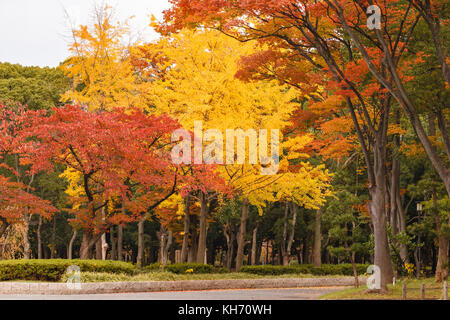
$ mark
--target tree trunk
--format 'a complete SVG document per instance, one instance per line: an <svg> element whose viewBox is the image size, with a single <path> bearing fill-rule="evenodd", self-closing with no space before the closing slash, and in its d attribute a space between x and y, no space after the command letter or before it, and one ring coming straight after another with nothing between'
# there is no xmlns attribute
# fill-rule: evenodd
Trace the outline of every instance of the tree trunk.
<svg viewBox="0 0 450 320"><path fill-rule="evenodd" d="M288 220L289 208L289 204L286 200L284 214L283 229L282 242L280 248L281 246L281 252L280 252L282 259L282 264L286 266L289 264L289 254L287 251L287 230Z"/></svg>
<svg viewBox="0 0 450 320"><path fill-rule="evenodd" d="M394 138L395 150L393 157L392 165L391 200L391 211L393 206L395 208L394 213L396 215L396 219L391 223L396 230L397 233L406 233L406 214L402 204L400 190L400 169L401 163L397 156L400 148L400 138L397 134ZM408 262L408 255L407 246L404 242L399 244L400 250L400 257L403 264ZM396 124L400 126L400 110L397 110L395 115L396 119Z"/></svg>
<svg viewBox="0 0 450 320"><path fill-rule="evenodd" d="M56 254L56 217L54 214L52 221L52 229L51 242L51 246L50 259L54 259Z"/></svg>
<svg viewBox="0 0 450 320"><path fill-rule="evenodd" d="M353 252L351 252L350 257L351 262L353 271L353 273L355 281L354 286L355 284L355 288L359 288L359 278L357 270L357 267L355 261L355 253Z"/></svg>
<svg viewBox="0 0 450 320"><path fill-rule="evenodd" d="M298 211L297 204L293 202L290 202L290 209L292 213L292 221L290 234L288 239L286 253L288 258L288 260L291 254L293 242L294 242L295 230L297 215Z"/></svg>
<svg viewBox="0 0 450 320"><path fill-rule="evenodd" d="M160 230L157 234L160 241L160 249L159 258L160 262L164 267L168 262L168 255L170 247L172 244L172 231L168 231L162 224Z"/></svg>
<svg viewBox="0 0 450 320"><path fill-rule="evenodd" d="M196 215L192 215L194 216L191 216L191 226L190 230L191 238L191 246L189 247L188 254L188 262L190 263L195 262L197 257L198 241L197 227L198 221L197 222L198 218Z"/></svg>
<svg viewBox="0 0 450 320"><path fill-rule="evenodd" d="M303 239L302 248L302 264L308 264L308 238L306 235Z"/></svg>
<svg viewBox="0 0 450 320"><path fill-rule="evenodd" d="M138 223L138 248L137 261L137 265L140 269L143 265L144 247L144 223L145 219L141 219Z"/></svg>
<svg viewBox="0 0 450 320"><path fill-rule="evenodd" d="M374 264L380 268L381 272L381 292L387 292L387 284L392 281L393 275L392 264L389 249L387 233L386 217L385 212L385 201L384 183L382 187L376 187L371 190L372 197L369 207L373 224L375 245Z"/></svg>
<svg viewBox="0 0 450 320"><path fill-rule="evenodd" d="M260 241L261 242L257 242L256 257L256 261L255 259L256 265L259 265L261 261L262 242Z"/></svg>
<svg viewBox="0 0 450 320"><path fill-rule="evenodd" d="M181 263L187 262L188 258L188 252L190 229L190 194L188 194L185 198L185 208L184 227L184 231L182 247L181 252Z"/></svg>
<svg viewBox="0 0 450 320"><path fill-rule="evenodd" d="M227 242L227 248L225 265L227 269L231 270L233 261L234 253L234 245L236 238L236 234L234 228L234 227L231 223L231 221L228 221L224 229L224 234L226 238Z"/></svg>
<svg viewBox="0 0 450 320"><path fill-rule="evenodd" d="M381 278L381 292L387 292L387 284L392 282L393 276L393 271L387 233L386 198L386 148L385 139L381 133L378 134L382 136L378 136L373 148L374 164L374 179L375 185L371 185L369 188L369 192L371 197L368 207L371 217L373 228L375 245L374 254L374 264L380 268Z"/></svg>
<svg viewBox="0 0 450 320"><path fill-rule="evenodd" d="M316 210L314 235L313 260L314 266L319 267L321 266L321 209L317 209L319 210Z"/></svg>
<svg viewBox="0 0 450 320"><path fill-rule="evenodd" d="M248 216L248 199L244 197L242 205L242 211L241 222L239 231L238 242L238 246L236 260L236 271L238 272L242 266L243 262L244 252L245 241L246 229L246 224Z"/></svg>
<svg viewBox="0 0 450 320"><path fill-rule="evenodd" d="M102 241L101 237L100 237L95 244L95 259L98 260L102 260Z"/></svg>
<svg viewBox="0 0 450 320"><path fill-rule="evenodd" d="M24 218L25 222L25 228L23 236L24 236L24 259L30 259L31 257L31 245L29 239L29 229L31 217L29 214L25 214Z"/></svg>
<svg viewBox="0 0 450 320"><path fill-rule="evenodd" d="M119 261L123 261L123 227L122 225L118 225L118 230L117 247L117 260Z"/></svg>
<svg viewBox="0 0 450 320"><path fill-rule="evenodd" d="M85 259L89 259L93 256L91 254L94 246L101 237L103 233L95 234L97 235L92 235L88 230L84 230L83 235L82 242L80 250L80 259L85 260Z"/></svg>
<svg viewBox="0 0 450 320"><path fill-rule="evenodd" d="M255 228L253 230L252 235L252 239L251 256L251 265L256 265L256 260L257 242L257 241L258 223L257 221Z"/></svg>
<svg viewBox="0 0 450 320"><path fill-rule="evenodd" d="M390 194L390 223L393 236L396 236L400 232L398 223L399 219L399 212L397 202L397 193L399 192L400 172L400 161L393 154L392 165L391 177ZM397 140L397 136L393 139Z"/></svg>
<svg viewBox="0 0 450 320"><path fill-rule="evenodd" d="M42 221L42 217L43 216L39 215L38 221L37 236L36 234L37 240L37 245L38 259L42 259L42 244L41 233Z"/></svg>
<svg viewBox="0 0 450 320"><path fill-rule="evenodd" d="M202 264L206 263L205 262L206 245L207 229L207 216L209 208L208 207L207 195L202 192L200 194L201 209L200 210L200 223L199 236L196 262Z"/></svg>
<svg viewBox="0 0 450 320"><path fill-rule="evenodd" d="M70 240L68 248L68 259L72 259L73 253L73 244L76 238L77 234L77 230L75 228L73 231L73 234Z"/></svg>
<svg viewBox="0 0 450 320"><path fill-rule="evenodd" d="M110 233L111 251L111 260L117 260L117 248L116 244L115 233L114 226L111 226L110 229Z"/></svg>
<svg viewBox="0 0 450 320"><path fill-rule="evenodd" d="M437 261L435 277L435 281L439 283L447 279L448 277L448 263L449 257L448 253L449 247L449 241L447 237L440 234L439 239L438 259Z"/></svg>
<svg viewBox="0 0 450 320"><path fill-rule="evenodd" d="M438 252L438 256L435 275L435 282L439 283L448 278L448 260L449 240L447 236L443 234L441 228L442 226L437 205L437 197L435 187L433 187L433 200L435 215L434 213L435 218L436 226L438 237L439 245ZM448 222L450 225L450 217Z"/></svg>

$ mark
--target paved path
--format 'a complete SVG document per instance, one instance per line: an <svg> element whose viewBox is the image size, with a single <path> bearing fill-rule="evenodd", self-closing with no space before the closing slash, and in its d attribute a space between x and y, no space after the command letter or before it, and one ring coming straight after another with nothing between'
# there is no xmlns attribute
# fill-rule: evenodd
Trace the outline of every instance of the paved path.
<svg viewBox="0 0 450 320"><path fill-rule="evenodd" d="M320 288L275 289L255 289L233 290L188 291L159 292L139 293L98 294L70 295L0 295L0 300L307 300L316 299L325 294L338 291L345 289L345 287L322 287Z"/></svg>

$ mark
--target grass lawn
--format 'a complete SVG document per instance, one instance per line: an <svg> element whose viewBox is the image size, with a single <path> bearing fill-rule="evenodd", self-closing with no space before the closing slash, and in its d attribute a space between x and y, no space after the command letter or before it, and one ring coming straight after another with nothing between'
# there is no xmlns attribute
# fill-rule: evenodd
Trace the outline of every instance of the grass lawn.
<svg viewBox="0 0 450 320"><path fill-rule="evenodd" d="M426 279L406 279L397 282L394 287L392 284L388 285L388 294L367 293L367 288L364 284L358 288L353 288L345 289L341 291L328 294L321 297L321 299L330 300L359 299L357 300L389 299L393 299L395 300L402 299L402 284L407 283L407 299L416 300L421 298L420 292L421 284L425 284L425 299L443 299L443 284L438 284L434 282L434 278L428 278Z"/></svg>
<svg viewBox="0 0 450 320"><path fill-rule="evenodd" d="M170 272L158 271L153 272L147 272L134 275L118 274L105 273L85 272L81 272L81 282L104 282L127 281L165 281L188 280L217 280L240 279L263 279L286 278L341 278L346 276L333 275L325 276L321 276L306 274L296 274L274 275L258 275L247 273L224 273L202 274L175 274ZM64 275L60 282L66 282L66 277Z"/></svg>

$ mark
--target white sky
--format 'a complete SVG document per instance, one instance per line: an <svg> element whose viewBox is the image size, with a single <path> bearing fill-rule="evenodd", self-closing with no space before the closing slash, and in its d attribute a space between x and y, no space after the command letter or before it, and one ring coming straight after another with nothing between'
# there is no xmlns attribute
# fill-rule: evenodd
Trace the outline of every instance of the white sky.
<svg viewBox="0 0 450 320"><path fill-rule="evenodd" d="M94 4L105 2L114 8L116 19L122 21L131 16L136 16L130 21L133 33L138 34L147 41L157 38L157 34L153 32L149 26L151 13L155 15L159 20L162 16L162 11L169 8L168 0L109 0L105 1L95 0L0 0L0 62L17 63L28 66L47 66L54 67L68 57L68 41L70 34L70 27L65 17L64 8L69 14L72 21L76 21L77 25L88 23Z"/></svg>

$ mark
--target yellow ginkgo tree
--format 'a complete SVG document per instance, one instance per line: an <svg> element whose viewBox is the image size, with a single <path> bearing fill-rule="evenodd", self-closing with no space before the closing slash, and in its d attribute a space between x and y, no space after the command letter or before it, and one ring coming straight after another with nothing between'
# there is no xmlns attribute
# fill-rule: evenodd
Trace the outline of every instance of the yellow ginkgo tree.
<svg viewBox="0 0 450 320"><path fill-rule="evenodd" d="M81 25L72 29L72 40L69 47L70 55L59 67L72 81L72 87L60 97L63 102L69 101L76 104L86 105L89 110L109 110L119 107L143 107L140 92L140 80L133 70L129 57L130 37L128 25L128 20L122 23L114 21L112 8L104 4L93 11L94 21L91 25Z"/></svg>
<svg viewBox="0 0 450 320"><path fill-rule="evenodd" d="M312 138L308 136L288 138L283 136L283 130L290 125L291 114L300 106L298 102L302 95L301 91L282 85L276 80L242 82L235 76L239 68L239 57L252 54L255 49L252 44L239 42L214 30L183 30L182 32L163 38L156 42L136 47L132 52L132 60L139 73L145 80L145 96L148 111L159 114L168 114L178 119L184 128L197 133L195 124L200 122L203 130L215 129L224 135L229 130L241 130L245 135L240 146L234 144L231 150L225 147L228 142L222 144L220 154L223 158L218 167L223 177L234 190L236 196L242 200L242 211L236 263L238 270L242 264L247 216L249 204L256 206L260 212L267 202L277 201L277 192L273 187L278 180L278 186L292 183L294 189L300 187L297 181L307 175L303 173L289 173L289 159L286 155L296 158L306 156L300 151ZM280 158L275 171L270 175L261 175L261 168L266 166L253 154L262 148L259 139L252 145L249 130L267 130L268 133L277 130L279 141L272 141L272 136L268 135L267 142L277 147ZM200 223L200 235L197 258L197 262L204 263L204 247L206 243L206 226L207 210L201 210ZM248 160L254 155L257 163L248 161L232 163L224 159L236 159L238 147L243 148ZM315 192L314 196L321 195L316 199L308 200L310 205L319 205L323 198L320 192ZM209 201L213 198L206 194L199 194L198 201L206 197ZM303 166L305 171L320 170L309 166ZM321 185L317 185L317 190L321 190ZM308 187L309 180L303 184ZM209 144L203 140L203 145ZM209 205L206 201L202 205Z"/></svg>

